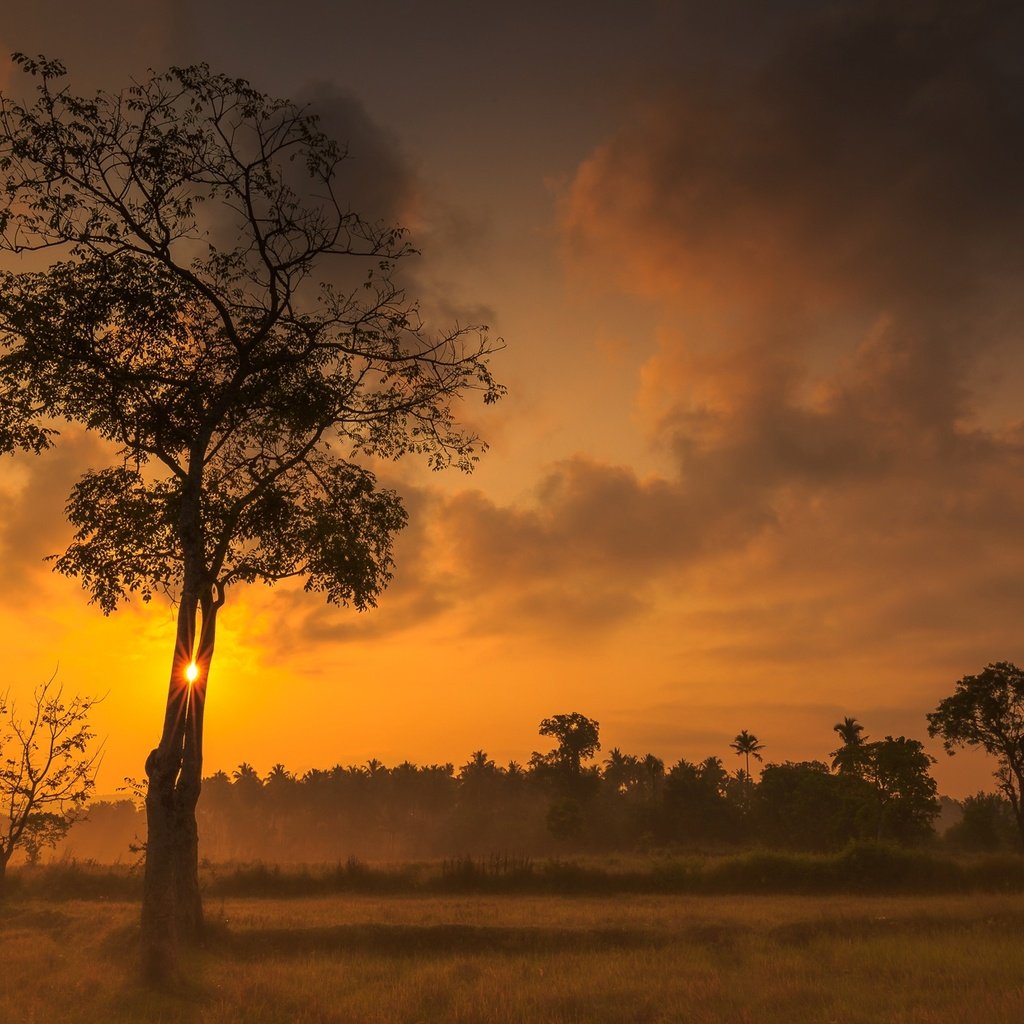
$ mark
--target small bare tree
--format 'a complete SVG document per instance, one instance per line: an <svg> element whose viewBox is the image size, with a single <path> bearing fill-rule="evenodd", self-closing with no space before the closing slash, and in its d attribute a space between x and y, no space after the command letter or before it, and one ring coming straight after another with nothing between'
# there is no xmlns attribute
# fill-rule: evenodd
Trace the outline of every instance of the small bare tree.
<svg viewBox="0 0 1024 1024"><path fill-rule="evenodd" d="M34 862L43 850L56 845L81 814L93 788L100 750L91 748L94 733L88 723L88 715L98 699L77 696L65 701L62 687L55 685L55 675L34 691L31 711L23 718L18 718L14 705L5 694L0 699L0 894L3 890L7 866L16 848L22 847Z"/></svg>

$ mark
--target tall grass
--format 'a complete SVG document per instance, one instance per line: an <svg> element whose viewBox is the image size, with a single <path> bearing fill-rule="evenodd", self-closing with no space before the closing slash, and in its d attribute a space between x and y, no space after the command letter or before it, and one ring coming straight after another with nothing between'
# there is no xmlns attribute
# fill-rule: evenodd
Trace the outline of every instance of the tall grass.
<svg viewBox="0 0 1024 1024"><path fill-rule="evenodd" d="M0 918L0 1020L45 1024L412 1024L556 1024L653 1024L715 1022L746 1024L1016 1024L1024 1018L1024 896L665 896L363 895L314 898L228 898L207 902L214 925L208 946L186 957L185 982L171 991L151 993L134 982L135 905L126 902L11 900Z"/></svg>
<svg viewBox="0 0 1024 1024"><path fill-rule="evenodd" d="M1024 892L1024 858L1014 854L962 856L868 842L854 844L836 854L805 854L753 851L731 856L705 857L648 856L534 861L524 857L461 858L439 862L372 865L353 859L334 865L283 868L261 863L202 866L202 885L210 897L243 896L292 897L349 893L417 894L422 893L593 894L640 893L690 894L773 893L917 893ZM140 873L127 868L73 862L12 871L9 886L13 893L41 898L134 899L140 894Z"/></svg>

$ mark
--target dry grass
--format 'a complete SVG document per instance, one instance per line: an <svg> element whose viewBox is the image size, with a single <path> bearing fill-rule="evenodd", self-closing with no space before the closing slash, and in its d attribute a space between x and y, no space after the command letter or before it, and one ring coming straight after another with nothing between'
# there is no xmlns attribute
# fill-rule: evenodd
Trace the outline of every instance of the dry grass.
<svg viewBox="0 0 1024 1024"><path fill-rule="evenodd" d="M965 897L516 897L358 896L284 900L229 899L207 903L214 926L210 945L187 959L189 982L175 993L148 993L133 982L136 906L128 903L14 901L0 917L0 1020L44 1024L172 1024L294 1024L427 1022L624 1024L727 1022L731 1024L877 1024L1018 1024L1024 1017L1024 897Z"/></svg>

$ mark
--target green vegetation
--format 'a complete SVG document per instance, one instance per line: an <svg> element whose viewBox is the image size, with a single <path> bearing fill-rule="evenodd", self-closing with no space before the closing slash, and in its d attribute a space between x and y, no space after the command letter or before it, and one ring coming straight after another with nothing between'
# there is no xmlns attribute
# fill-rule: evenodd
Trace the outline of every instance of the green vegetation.
<svg viewBox="0 0 1024 1024"><path fill-rule="evenodd" d="M1024 894L1024 858L1013 854L960 856L869 841L854 843L837 853L817 854L756 850L729 855L636 855L535 860L519 856L461 857L442 861L370 864L354 859L333 865L283 867L264 863L201 865L201 883L207 897L305 897L338 894L378 894L420 896L453 893L489 895L579 895L664 894L668 895L779 894L953 894L999 892ZM84 899L136 899L142 886L137 869L71 863L13 870L8 884L13 897L49 900Z"/></svg>
<svg viewBox="0 0 1024 1024"><path fill-rule="evenodd" d="M351 896L287 900L207 899L211 931L207 946L183 957L188 981L173 993L147 991L132 979L138 914L134 903L73 902L60 904L15 899L0 920L0 1020L43 1021L54 1024L238 1024L377 1024L407 1022L650 1024L707 1021L768 1024L811 1022L931 1024L1016 1024L1024 1015L1023 896L919 897L628 897Z"/></svg>

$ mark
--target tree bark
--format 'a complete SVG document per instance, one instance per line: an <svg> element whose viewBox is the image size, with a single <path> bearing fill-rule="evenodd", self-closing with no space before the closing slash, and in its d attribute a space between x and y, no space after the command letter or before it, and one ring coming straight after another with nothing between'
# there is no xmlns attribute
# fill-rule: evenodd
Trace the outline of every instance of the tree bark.
<svg viewBox="0 0 1024 1024"><path fill-rule="evenodd" d="M1015 766L1011 765L1011 770L1016 781L1016 788L1010 786L1008 793L1020 836L1022 846L1024 846L1024 774Z"/></svg>
<svg viewBox="0 0 1024 1024"><path fill-rule="evenodd" d="M195 596L195 589L187 588L180 605L162 738L147 760L147 839L142 911L142 964L144 977L156 983L174 980L177 973L177 947L181 942L194 943L202 938L204 921L198 873L198 834L196 814L202 779L202 735L207 681L215 643L216 614L220 604L208 589ZM191 684L185 671L194 660L199 672ZM198 646L194 643L197 611L201 613L201 633Z"/></svg>

